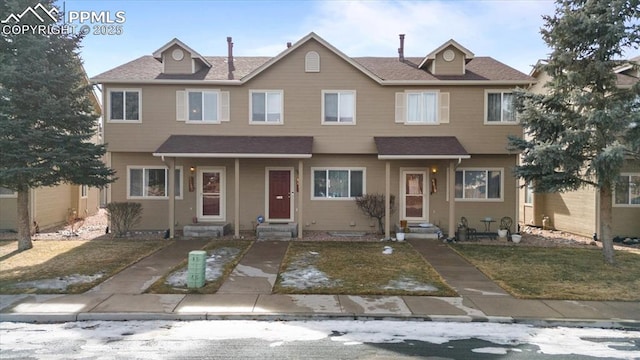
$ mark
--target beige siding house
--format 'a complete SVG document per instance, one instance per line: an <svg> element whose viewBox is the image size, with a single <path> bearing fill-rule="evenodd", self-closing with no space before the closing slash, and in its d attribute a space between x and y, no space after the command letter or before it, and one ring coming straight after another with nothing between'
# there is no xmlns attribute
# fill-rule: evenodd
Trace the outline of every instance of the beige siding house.
<svg viewBox="0 0 640 360"><path fill-rule="evenodd" d="M517 187L512 172L518 157L506 150L507 135L522 135L509 101L513 88L531 86L535 79L489 57L478 57L452 39L423 58L405 58L402 41L398 57L349 57L312 32L274 57L233 57L230 37L228 56L216 57L203 56L176 38L154 52L94 77L92 81L102 84L105 108L105 141L108 145L108 164L117 171L119 180L111 186L108 201L139 201L145 211L139 229L170 229L171 234L189 225L230 224L238 237L240 230L252 230L258 222L294 224L301 238L305 230L376 231L376 224L356 207L354 198L371 192L395 196L398 211L386 220L386 236L401 221L439 226L444 232L452 235L461 216L466 216L474 227L484 226L480 221L486 217L497 219L507 216L517 219Z"/></svg>
<svg viewBox="0 0 640 360"><path fill-rule="evenodd" d="M590 187L585 187L575 191L560 193L534 193L532 187L523 187L520 192L519 221L523 224L543 227L543 219L547 218L546 225L552 228L590 237L600 232L598 197L597 189ZM629 159L624 165L618 186L615 190L613 209L613 236L626 237L636 237L640 235L640 161ZM636 57L616 69L618 86L625 87L632 86L640 77L640 72L637 68L640 57ZM539 81L529 89L533 92L542 94L546 91L544 85L552 79L547 74L536 67L530 74Z"/></svg>

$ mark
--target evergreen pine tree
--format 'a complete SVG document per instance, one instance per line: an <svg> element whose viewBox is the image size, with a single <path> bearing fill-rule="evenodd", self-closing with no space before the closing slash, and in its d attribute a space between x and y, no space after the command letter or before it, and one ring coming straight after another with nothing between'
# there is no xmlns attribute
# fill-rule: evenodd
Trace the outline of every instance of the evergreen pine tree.
<svg viewBox="0 0 640 360"><path fill-rule="evenodd" d="M98 117L89 96L91 90L78 53L82 36L71 34L37 34L30 33L8 34L1 32L0 42L0 186L17 191L18 249L22 251L32 247L30 232L29 201L30 189L64 183L102 187L111 182L114 174L102 161L106 146L90 142L96 133ZM20 14L28 7L38 5L37 1L12 0L0 3L0 14ZM38 25L44 24L33 15L28 14L19 20L21 25L27 24ZM47 10L53 8L53 0L39 1ZM44 15L45 25L56 24Z"/></svg>
<svg viewBox="0 0 640 360"><path fill-rule="evenodd" d="M640 29L638 18L640 11L640 0L557 0L555 15L544 17L545 24L541 32L544 40L552 50L549 59L539 70L549 75L551 80L546 84L545 94L517 93L516 104L526 136L523 138L510 137L510 147L522 153L522 165L516 168L516 174L533 185L536 192L559 192L575 190L585 186L596 188L599 198L600 230L598 235L602 241L605 262L614 264L614 253L612 237L612 216L613 192L625 160L640 159L640 82L628 88L617 86L615 71L628 51L639 47Z"/></svg>

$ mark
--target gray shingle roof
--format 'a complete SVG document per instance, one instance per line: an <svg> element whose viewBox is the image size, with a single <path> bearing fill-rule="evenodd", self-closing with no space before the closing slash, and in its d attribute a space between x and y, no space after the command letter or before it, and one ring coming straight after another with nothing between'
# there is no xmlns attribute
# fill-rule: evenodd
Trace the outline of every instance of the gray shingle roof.
<svg viewBox="0 0 640 360"><path fill-rule="evenodd" d="M224 157L232 154L236 157L243 157L239 155L255 156L257 154L263 157L279 157L284 155L291 156L310 157L312 153L312 149L313 137L307 136L215 136L193 135L172 135L153 153L156 155L175 156L180 154L187 155L204 155L212 157L220 156Z"/></svg>
<svg viewBox="0 0 640 360"><path fill-rule="evenodd" d="M469 154L455 136L425 136L423 137L375 137L374 139L378 152L379 157L393 157L400 158L405 157L409 158L413 157L436 158L464 158L469 157Z"/></svg>
<svg viewBox="0 0 640 360"><path fill-rule="evenodd" d="M434 76L427 71L417 67L423 58L406 58L404 62L400 62L397 57L358 57L350 59L361 65L383 81L422 81L467 80L476 81L480 80L495 81L520 81L524 82L535 81L535 79L496 60L489 57L476 57L467 63L466 74L459 76ZM101 82L116 81L183 80L228 80L228 70L227 57L204 57L212 64L212 68L206 68L194 74L162 74L162 64L151 56L144 56L93 77ZM271 57L234 57L234 63L235 69L233 79L240 80L267 62Z"/></svg>

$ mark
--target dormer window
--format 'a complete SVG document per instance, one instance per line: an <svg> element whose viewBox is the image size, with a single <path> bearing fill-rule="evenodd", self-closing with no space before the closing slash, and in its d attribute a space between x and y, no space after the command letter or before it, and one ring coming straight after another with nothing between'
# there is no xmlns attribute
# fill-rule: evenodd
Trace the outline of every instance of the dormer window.
<svg viewBox="0 0 640 360"><path fill-rule="evenodd" d="M201 55L178 39L175 38L153 53L153 57L157 60L162 63L163 67L162 73L167 74L193 74L204 68L211 68L212 65Z"/></svg>

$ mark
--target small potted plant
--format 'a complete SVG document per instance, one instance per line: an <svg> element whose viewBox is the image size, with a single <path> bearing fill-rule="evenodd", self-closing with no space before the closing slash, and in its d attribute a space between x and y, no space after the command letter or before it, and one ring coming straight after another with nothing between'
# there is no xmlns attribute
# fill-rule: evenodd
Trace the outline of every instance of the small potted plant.
<svg viewBox="0 0 640 360"><path fill-rule="evenodd" d="M511 235L511 239L513 243L520 243L520 242L522 238L521 234L517 233Z"/></svg>

